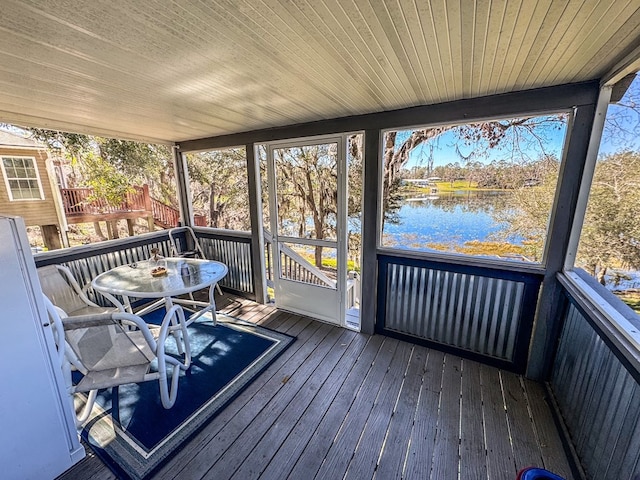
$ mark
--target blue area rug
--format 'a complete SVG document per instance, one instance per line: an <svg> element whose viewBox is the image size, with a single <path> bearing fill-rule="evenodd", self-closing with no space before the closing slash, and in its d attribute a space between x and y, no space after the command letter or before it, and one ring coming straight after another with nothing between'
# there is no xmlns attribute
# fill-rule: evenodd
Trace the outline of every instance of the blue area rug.
<svg viewBox="0 0 640 480"><path fill-rule="evenodd" d="M192 352L192 365L188 371L181 373L176 403L170 410L163 409L160 401L158 381L123 386L100 391L91 417L86 423L81 433L82 437L112 470L121 478L144 479L157 470L172 453L205 425L246 387L280 354L291 344L294 338L262 327L251 325L218 313L219 324L214 327L210 321L199 320L189 327L190 341ZM162 319L165 310L159 310L144 317L147 323L155 323ZM167 341L167 352L172 343Z"/></svg>

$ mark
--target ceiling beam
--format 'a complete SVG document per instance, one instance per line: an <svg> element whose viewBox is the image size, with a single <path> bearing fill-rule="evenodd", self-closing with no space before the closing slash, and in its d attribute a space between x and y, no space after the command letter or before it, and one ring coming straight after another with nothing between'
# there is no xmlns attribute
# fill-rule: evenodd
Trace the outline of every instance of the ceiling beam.
<svg viewBox="0 0 640 480"><path fill-rule="evenodd" d="M416 126L438 125L464 122L465 123L491 118L504 118L564 111L577 106L596 103L600 82L592 81L522 91L402 109L319 121L192 140L177 143L182 153L209 150L294 138L376 129L405 128Z"/></svg>

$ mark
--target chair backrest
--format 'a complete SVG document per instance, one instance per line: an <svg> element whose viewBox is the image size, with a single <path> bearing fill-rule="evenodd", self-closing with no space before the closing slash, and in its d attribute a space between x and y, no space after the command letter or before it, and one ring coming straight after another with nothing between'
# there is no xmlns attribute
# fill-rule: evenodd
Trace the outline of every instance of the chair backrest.
<svg viewBox="0 0 640 480"><path fill-rule="evenodd" d="M171 255L175 257L180 257L199 258L206 259L205 255L199 243L197 236L191 227L185 226L187 227L177 227L169 230L169 238L171 246ZM183 244L180 240L176 238L176 230L185 230L186 244Z"/></svg>
<svg viewBox="0 0 640 480"><path fill-rule="evenodd" d="M83 301L78 292L56 265L48 265L50 266L41 267L37 269L43 293L50 299L52 303L60 308L70 315L76 311L86 307L86 303Z"/></svg>

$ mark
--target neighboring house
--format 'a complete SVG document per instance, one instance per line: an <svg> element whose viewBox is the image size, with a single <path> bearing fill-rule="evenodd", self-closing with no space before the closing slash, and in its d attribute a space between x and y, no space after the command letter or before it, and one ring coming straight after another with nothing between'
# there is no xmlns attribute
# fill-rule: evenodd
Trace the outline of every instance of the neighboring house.
<svg viewBox="0 0 640 480"><path fill-rule="evenodd" d="M3 180L0 184L0 213L23 217L27 226L40 226L44 246L49 249L61 248L63 244L68 245L66 234L66 223L62 207L61 197L55 179L46 148L34 140L12 133L0 130L0 171Z"/></svg>

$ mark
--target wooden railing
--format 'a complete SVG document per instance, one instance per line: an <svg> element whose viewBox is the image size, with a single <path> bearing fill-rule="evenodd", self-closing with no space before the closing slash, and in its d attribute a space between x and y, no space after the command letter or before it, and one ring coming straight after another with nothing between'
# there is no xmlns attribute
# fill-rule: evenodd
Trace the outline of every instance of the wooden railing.
<svg viewBox="0 0 640 480"><path fill-rule="evenodd" d="M151 197L151 208L155 224L165 228L171 228L176 227L179 223L180 215L178 210Z"/></svg>
<svg viewBox="0 0 640 480"><path fill-rule="evenodd" d="M61 192L65 213L68 219L73 219L73 217L92 215L103 215L116 214L120 212L149 211L147 199L149 198L148 185L140 187L135 187L133 192L127 193L123 202L117 205L111 205L103 198L93 198L94 190L90 188L83 188L61 189Z"/></svg>
<svg viewBox="0 0 640 480"><path fill-rule="evenodd" d="M295 281L329 287L330 288L336 288L336 281L328 276L318 268L296 252L286 245L282 244L279 246L280 254L281 275L284 278ZM265 245L271 245L273 249L273 239L270 231L264 230ZM272 266L272 260L270 256L271 252L268 252L267 260L268 264L267 271L271 274Z"/></svg>
<svg viewBox="0 0 640 480"><path fill-rule="evenodd" d="M94 191L90 188L65 188L60 190L62 196L66 218L71 223L79 223L140 217L153 217L154 223L161 228L172 228L178 226L180 222L180 214L178 210L150 196L148 185L132 187L136 190L126 195L125 201L118 205L109 205L104 198L93 198ZM194 215L195 226L207 226L206 215Z"/></svg>
<svg viewBox="0 0 640 480"><path fill-rule="evenodd" d="M336 288L337 282L303 257L286 245L282 244L279 246L280 254L281 277L290 280L331 288ZM266 280L268 287L274 288L274 266L273 249L278 247L274 246L272 234L268 230L264 229ZM354 272L350 272L346 284L346 309L358 307L360 302L360 284L359 275Z"/></svg>

